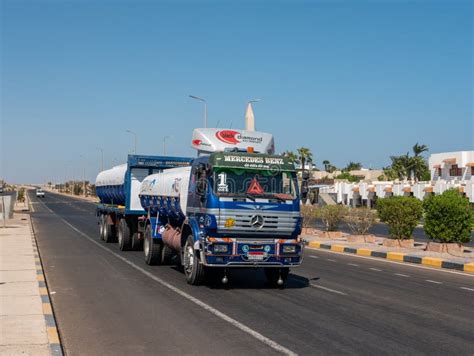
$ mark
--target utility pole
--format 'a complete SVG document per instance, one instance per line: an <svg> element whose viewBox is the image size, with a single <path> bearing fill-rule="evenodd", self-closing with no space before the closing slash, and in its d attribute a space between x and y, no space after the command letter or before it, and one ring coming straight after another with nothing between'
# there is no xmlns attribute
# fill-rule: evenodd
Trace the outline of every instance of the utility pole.
<svg viewBox="0 0 474 356"><path fill-rule="evenodd" d="M134 132L130 130L126 130L126 132L132 134L134 137L134 154L137 154L137 134Z"/></svg>
<svg viewBox="0 0 474 356"><path fill-rule="evenodd" d="M104 169L104 152L103 148L99 147L97 147L97 151L98 149L101 153L101 161L100 170L103 171Z"/></svg>

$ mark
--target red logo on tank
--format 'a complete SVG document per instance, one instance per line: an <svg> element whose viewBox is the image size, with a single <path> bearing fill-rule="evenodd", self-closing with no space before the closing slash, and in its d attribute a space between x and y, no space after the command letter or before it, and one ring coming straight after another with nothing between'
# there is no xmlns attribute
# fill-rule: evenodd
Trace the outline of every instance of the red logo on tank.
<svg viewBox="0 0 474 356"><path fill-rule="evenodd" d="M240 135L239 132L232 130L223 130L216 132L216 137L221 141L225 143L231 144L236 145L234 144L240 143L240 141L238 137Z"/></svg>
<svg viewBox="0 0 474 356"><path fill-rule="evenodd" d="M202 141L198 139L194 139L193 141L192 139L192 144L196 146L197 146L201 145Z"/></svg>

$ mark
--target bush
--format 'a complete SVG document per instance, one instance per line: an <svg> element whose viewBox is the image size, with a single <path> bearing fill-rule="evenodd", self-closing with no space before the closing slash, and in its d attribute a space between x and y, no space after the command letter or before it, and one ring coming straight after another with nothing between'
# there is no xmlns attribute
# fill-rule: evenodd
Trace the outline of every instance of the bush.
<svg viewBox="0 0 474 356"><path fill-rule="evenodd" d="M470 241L471 230L474 222L471 213L468 199L460 195L458 191L454 190L449 190L440 195L434 195L430 196L424 200L423 205L425 212L425 218L424 229L427 235L432 239L436 239L442 242L450 242L465 243Z"/></svg>
<svg viewBox="0 0 474 356"><path fill-rule="evenodd" d="M356 176L351 175L349 172L342 172L342 173L335 177L335 179L345 179L349 181L350 182L359 182L360 180L360 178Z"/></svg>
<svg viewBox="0 0 474 356"><path fill-rule="evenodd" d="M22 202L22 204L25 200L25 188L20 188L17 194L17 200L18 202Z"/></svg>
<svg viewBox="0 0 474 356"><path fill-rule="evenodd" d="M302 225L303 229L307 229L315 226L315 222L318 214L317 215L318 210L315 206L311 205L302 205L301 208Z"/></svg>
<svg viewBox="0 0 474 356"><path fill-rule="evenodd" d="M354 234L365 235L370 228L375 222L375 213L371 209L367 208L351 208L348 212L346 219L346 221L349 227Z"/></svg>
<svg viewBox="0 0 474 356"><path fill-rule="evenodd" d="M377 200L377 211L380 219L389 226L389 233L391 238L401 240L410 238L422 215L423 211L422 202L414 197L395 196L395 197L382 198Z"/></svg>
<svg viewBox="0 0 474 356"><path fill-rule="evenodd" d="M340 223L344 217L346 213L346 208L341 205L325 205L320 210L320 216L327 231L336 231Z"/></svg>

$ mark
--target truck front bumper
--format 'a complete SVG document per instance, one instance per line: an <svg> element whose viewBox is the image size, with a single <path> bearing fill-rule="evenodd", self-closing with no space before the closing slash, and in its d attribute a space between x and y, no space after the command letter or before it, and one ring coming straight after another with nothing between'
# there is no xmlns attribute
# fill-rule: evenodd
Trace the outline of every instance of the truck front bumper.
<svg viewBox="0 0 474 356"><path fill-rule="evenodd" d="M248 239L226 238L211 238L204 240L204 247L201 251L201 261L205 266L214 267L281 267L291 267L298 266L302 263L304 247L303 241L278 239L252 240Z"/></svg>

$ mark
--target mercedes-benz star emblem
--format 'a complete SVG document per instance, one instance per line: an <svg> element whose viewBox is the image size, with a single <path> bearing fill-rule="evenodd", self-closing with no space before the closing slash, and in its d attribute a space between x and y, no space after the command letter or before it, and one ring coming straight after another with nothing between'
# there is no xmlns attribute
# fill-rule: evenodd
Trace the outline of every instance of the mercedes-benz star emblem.
<svg viewBox="0 0 474 356"><path fill-rule="evenodd" d="M264 223L264 218L260 215L253 215L250 220L250 222L251 226L255 228L255 229L259 229L263 227Z"/></svg>

